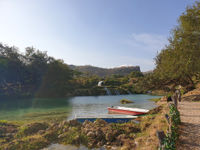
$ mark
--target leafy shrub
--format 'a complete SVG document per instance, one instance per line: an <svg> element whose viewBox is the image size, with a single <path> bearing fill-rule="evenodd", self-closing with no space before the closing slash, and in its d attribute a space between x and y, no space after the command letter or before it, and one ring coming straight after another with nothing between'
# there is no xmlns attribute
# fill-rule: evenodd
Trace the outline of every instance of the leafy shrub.
<svg viewBox="0 0 200 150"><path fill-rule="evenodd" d="M180 120L180 114L176 107L174 106L176 105L171 104L170 107L170 111L169 113L171 121L171 125L170 130L172 132L168 132L165 139L164 140L164 144L163 142L165 150L175 150L176 148L176 142L179 136L178 131L178 125L179 125L181 121Z"/></svg>

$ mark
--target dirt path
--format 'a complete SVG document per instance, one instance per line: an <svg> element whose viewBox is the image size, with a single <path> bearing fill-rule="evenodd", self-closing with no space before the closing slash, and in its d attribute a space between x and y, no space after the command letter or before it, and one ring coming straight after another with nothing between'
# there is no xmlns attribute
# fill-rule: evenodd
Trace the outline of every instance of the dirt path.
<svg viewBox="0 0 200 150"><path fill-rule="evenodd" d="M181 121L180 134L179 144L178 145L177 150L200 150L200 102L188 102L184 101L184 102L179 103L179 109L181 117Z"/></svg>

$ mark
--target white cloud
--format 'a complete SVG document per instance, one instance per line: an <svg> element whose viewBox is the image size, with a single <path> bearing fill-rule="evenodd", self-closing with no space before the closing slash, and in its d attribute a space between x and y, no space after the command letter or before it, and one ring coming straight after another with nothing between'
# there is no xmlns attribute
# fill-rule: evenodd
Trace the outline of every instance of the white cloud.
<svg viewBox="0 0 200 150"><path fill-rule="evenodd" d="M141 71L148 71L153 69L154 67L154 60L150 58L143 58L139 57L141 58L137 57L125 56L126 57L122 57L117 61L122 64L126 62L127 64L128 62L129 66L140 66Z"/></svg>
<svg viewBox="0 0 200 150"><path fill-rule="evenodd" d="M146 71L151 70L155 67L154 63L154 59L159 51L165 47L168 43L167 36L159 34L143 33L132 33L126 40L124 44L127 46L128 46L127 49L126 53L129 53L129 56L126 56L129 58L125 58L126 62L132 62L132 64L136 64L140 66L142 71Z"/></svg>
<svg viewBox="0 0 200 150"><path fill-rule="evenodd" d="M128 40L128 45L129 45L135 50L139 50L147 52L154 52L154 53L160 50L168 43L167 38L166 36L157 34L141 33L139 34L133 33Z"/></svg>

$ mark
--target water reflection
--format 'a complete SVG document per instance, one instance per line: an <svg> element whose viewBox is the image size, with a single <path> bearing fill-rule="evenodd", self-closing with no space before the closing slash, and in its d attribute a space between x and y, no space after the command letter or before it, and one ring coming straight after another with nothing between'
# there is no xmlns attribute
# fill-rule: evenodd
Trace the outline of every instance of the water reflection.
<svg viewBox="0 0 200 150"><path fill-rule="evenodd" d="M53 144L48 147L41 150L88 150L88 148L84 146L76 147L77 146L67 145L57 144ZM89 149L92 150L107 150L104 148L96 148L98 149L94 148L96 149Z"/></svg>
<svg viewBox="0 0 200 150"><path fill-rule="evenodd" d="M69 98L56 99L54 98L32 98L28 99L6 99L0 100L0 110L11 110L27 108L53 108L66 106L70 105Z"/></svg>
<svg viewBox="0 0 200 150"><path fill-rule="evenodd" d="M63 115L61 116L67 117L68 115L68 119L74 118L77 115L83 115L87 116L88 114L91 115L99 115L108 114L107 107L114 106L122 106L143 108L147 109L151 109L155 107L156 106L154 102L147 100L152 98L156 98L159 96L155 96L140 94L133 94L131 95L125 95L103 96L80 96L69 98L63 98L57 99L59 98L47 99L36 98L30 99L1 99L0 102L0 121L1 119L12 120L16 120L20 119L22 120L27 119L31 119L32 116L35 120L36 118L45 119L40 117L41 116L54 118L58 117L58 114ZM128 99L134 101L134 103L132 104L120 104L120 99Z"/></svg>
<svg viewBox="0 0 200 150"><path fill-rule="evenodd" d="M84 96L74 97L70 99L70 101L72 105L72 111L68 119L72 119L76 117L77 116L90 116L91 114L94 116L103 115L108 113L107 108L107 107L116 106L139 107L138 108L152 109L156 106L154 102L148 100L148 99L157 98L158 96L147 95L143 94L133 94L131 95L121 95L103 96L95 96L97 97L91 96ZM128 99L134 101L134 103L130 104L120 104L120 100L123 99Z"/></svg>
<svg viewBox="0 0 200 150"><path fill-rule="evenodd" d="M67 115L71 110L72 106L71 108L69 100L68 98L60 99L51 99L33 98L31 99L6 99L0 100L0 120L32 120L30 119L40 120L50 118L50 119L54 117L67 117Z"/></svg>

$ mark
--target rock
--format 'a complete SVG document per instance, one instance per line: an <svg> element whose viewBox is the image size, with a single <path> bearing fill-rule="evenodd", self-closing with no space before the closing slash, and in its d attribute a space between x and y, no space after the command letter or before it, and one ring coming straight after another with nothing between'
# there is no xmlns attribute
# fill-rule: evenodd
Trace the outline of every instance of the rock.
<svg viewBox="0 0 200 150"><path fill-rule="evenodd" d="M131 150L133 148L129 147L131 146L125 145L123 146L122 146L120 150Z"/></svg>
<svg viewBox="0 0 200 150"><path fill-rule="evenodd" d="M94 146L93 147L94 143L95 142L89 142L88 145L89 148L93 148Z"/></svg>
<svg viewBox="0 0 200 150"><path fill-rule="evenodd" d="M65 136L64 132L63 134L58 135L59 140L60 139L65 137Z"/></svg>
<svg viewBox="0 0 200 150"><path fill-rule="evenodd" d="M64 125L63 126L62 121L58 126L58 128L62 128Z"/></svg>
<svg viewBox="0 0 200 150"><path fill-rule="evenodd" d="M40 134L40 135L45 133L45 130L40 130L39 129L38 134Z"/></svg>
<svg viewBox="0 0 200 150"><path fill-rule="evenodd" d="M92 123L87 120L86 119L82 125L84 127L89 124Z"/></svg>
<svg viewBox="0 0 200 150"><path fill-rule="evenodd" d="M0 120L0 136L3 136L4 134L11 133L15 133L19 130L17 128L19 127L13 124L10 124L5 122L1 122Z"/></svg>
<svg viewBox="0 0 200 150"><path fill-rule="evenodd" d="M68 131L68 128L65 128L61 131L66 132Z"/></svg>
<svg viewBox="0 0 200 150"><path fill-rule="evenodd" d="M97 137L102 136L103 132L99 129L97 129L95 133L95 134Z"/></svg>
<svg viewBox="0 0 200 150"><path fill-rule="evenodd" d="M52 130L57 130L58 129L59 123L53 123L50 127L45 130L51 131Z"/></svg>
<svg viewBox="0 0 200 150"><path fill-rule="evenodd" d="M91 138L95 138L95 133L91 131L87 133L87 136Z"/></svg>
<svg viewBox="0 0 200 150"><path fill-rule="evenodd" d="M139 143L137 140L135 143L136 147L140 144Z"/></svg>
<svg viewBox="0 0 200 150"><path fill-rule="evenodd" d="M105 139L110 142L115 138L113 134L111 132L107 132L109 133L106 133Z"/></svg>
<svg viewBox="0 0 200 150"><path fill-rule="evenodd" d="M163 96L163 98L162 96L160 101L167 101L167 96Z"/></svg>
<svg viewBox="0 0 200 150"><path fill-rule="evenodd" d="M115 146L113 146L112 145L111 150L118 150L119 148Z"/></svg>
<svg viewBox="0 0 200 150"><path fill-rule="evenodd" d="M111 146L106 146L106 149L111 149L113 147Z"/></svg>
<svg viewBox="0 0 200 150"><path fill-rule="evenodd" d="M121 102L119 103L123 104L134 103L133 101L127 99L123 99L119 101Z"/></svg>
<svg viewBox="0 0 200 150"><path fill-rule="evenodd" d="M69 123L70 126L75 126L82 125L76 120L70 120Z"/></svg>
<svg viewBox="0 0 200 150"><path fill-rule="evenodd" d="M80 138L80 135L77 135L74 137L74 141L77 141L78 142Z"/></svg>
<svg viewBox="0 0 200 150"><path fill-rule="evenodd" d="M81 131L83 134L87 134L90 130L87 128L83 128L82 126Z"/></svg>
<svg viewBox="0 0 200 150"><path fill-rule="evenodd" d="M101 147L105 144L103 143L105 142L101 141L97 143L97 147Z"/></svg>
<svg viewBox="0 0 200 150"><path fill-rule="evenodd" d="M127 136L125 134L120 134L117 138L116 137L117 141L120 145L125 141L126 141Z"/></svg>
<svg viewBox="0 0 200 150"><path fill-rule="evenodd" d="M107 122L101 119L98 119L94 121L94 125L97 125L102 127L106 125L107 124L109 124Z"/></svg>
<svg viewBox="0 0 200 150"><path fill-rule="evenodd" d="M69 123L65 120L61 122L58 126L59 128L63 128L64 126L68 124Z"/></svg>
<svg viewBox="0 0 200 150"><path fill-rule="evenodd" d="M65 120L62 122L63 126L68 124L68 122L69 121Z"/></svg>
<svg viewBox="0 0 200 150"><path fill-rule="evenodd" d="M108 142L107 141L106 145L110 145L112 143Z"/></svg>

